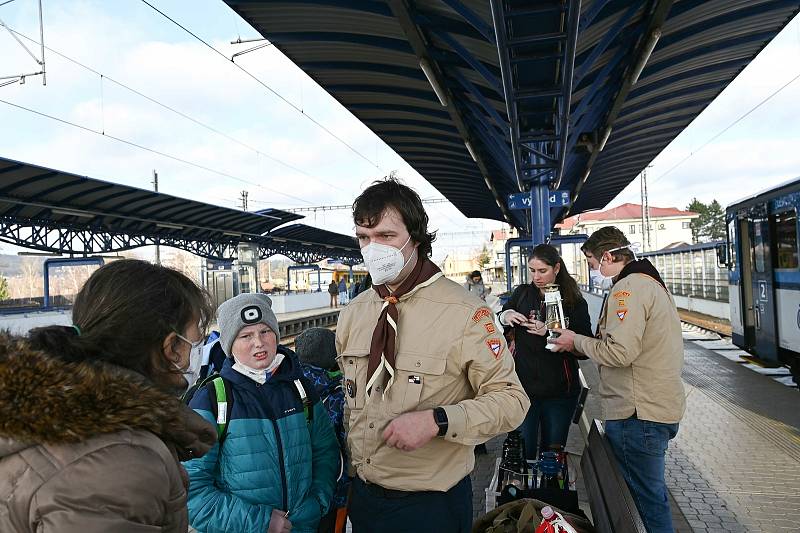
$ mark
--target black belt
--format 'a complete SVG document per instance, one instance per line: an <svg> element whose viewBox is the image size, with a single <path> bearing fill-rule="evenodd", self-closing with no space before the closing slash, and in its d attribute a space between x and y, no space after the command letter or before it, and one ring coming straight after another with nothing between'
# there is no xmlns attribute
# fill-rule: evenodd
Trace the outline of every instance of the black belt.
<svg viewBox="0 0 800 533"><path fill-rule="evenodd" d="M357 475L356 477L355 482L360 482L366 491L372 495L377 497L391 499L395 499L407 497L419 493L414 491L404 491L385 488L379 485L362 480Z"/></svg>

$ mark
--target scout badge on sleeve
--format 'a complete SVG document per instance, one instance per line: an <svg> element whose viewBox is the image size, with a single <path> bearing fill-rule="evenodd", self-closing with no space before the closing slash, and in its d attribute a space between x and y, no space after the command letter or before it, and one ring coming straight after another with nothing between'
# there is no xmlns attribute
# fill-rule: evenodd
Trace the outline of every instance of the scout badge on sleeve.
<svg viewBox="0 0 800 533"><path fill-rule="evenodd" d="M497 359L501 355L502 351L502 343L500 339L495 338L491 338L486 341L487 346L493 355Z"/></svg>
<svg viewBox="0 0 800 533"><path fill-rule="evenodd" d="M482 307L475 312L472 318L473 321L477 323L478 322L482 319L491 316L491 312L488 308L484 307Z"/></svg>

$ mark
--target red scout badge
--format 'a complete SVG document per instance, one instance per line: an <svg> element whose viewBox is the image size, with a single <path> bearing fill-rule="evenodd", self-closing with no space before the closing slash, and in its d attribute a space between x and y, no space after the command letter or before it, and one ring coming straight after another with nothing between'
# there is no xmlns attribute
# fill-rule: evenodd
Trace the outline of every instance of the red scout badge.
<svg viewBox="0 0 800 533"><path fill-rule="evenodd" d="M616 313L620 321L624 321L625 316L626 317L628 310L626 309L620 309L616 311Z"/></svg>
<svg viewBox="0 0 800 533"><path fill-rule="evenodd" d="M497 360L502 352L502 344L500 339L493 338L487 340L486 343L489 349Z"/></svg>
<svg viewBox="0 0 800 533"><path fill-rule="evenodd" d="M494 334L496 331L496 329L493 323L486 323L485 322L484 327L489 334Z"/></svg>
<svg viewBox="0 0 800 533"><path fill-rule="evenodd" d="M477 310L474 315L473 314L472 320L477 323L478 322L482 319L491 316L491 313L489 309L484 307Z"/></svg>

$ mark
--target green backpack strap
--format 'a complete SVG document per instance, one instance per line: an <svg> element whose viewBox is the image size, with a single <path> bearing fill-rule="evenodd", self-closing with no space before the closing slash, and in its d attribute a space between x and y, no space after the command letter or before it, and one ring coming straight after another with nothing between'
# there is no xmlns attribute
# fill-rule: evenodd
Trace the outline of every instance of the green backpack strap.
<svg viewBox="0 0 800 533"><path fill-rule="evenodd" d="M294 384L298 392L303 405L304 412L306 420L309 425L313 422L313 404L308 396L302 383L300 379L295 379Z"/></svg>
<svg viewBox="0 0 800 533"><path fill-rule="evenodd" d="M206 381L205 385L208 391L210 400L212 405L212 412L216 419L218 437L218 441L221 446L227 434L227 430L233 405L233 395L230 383L218 374L216 374Z"/></svg>

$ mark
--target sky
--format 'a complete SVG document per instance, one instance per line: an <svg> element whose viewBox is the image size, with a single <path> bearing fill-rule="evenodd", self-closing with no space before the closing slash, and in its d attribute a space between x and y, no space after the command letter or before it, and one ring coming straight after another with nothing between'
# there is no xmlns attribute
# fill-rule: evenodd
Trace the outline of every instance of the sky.
<svg viewBox="0 0 800 533"><path fill-rule="evenodd" d="M220 0L154 0L150 2L228 57L222 57L139 0L94 1L86 0L43 0L45 45L93 70L93 72L46 50L47 86L42 86L41 77L29 77L24 84L0 86L0 156L132 186L150 189L153 169L158 171L160 192L234 208L241 205L240 191L248 190L250 210L348 204L372 181L393 171L425 198L441 198L440 194L384 143L272 46L235 58L237 63L269 87L262 85L234 66L229 56L254 44L231 44L231 40L261 37ZM800 80L793 83L703 149L705 143L800 72L800 19L795 19L741 74L653 163L649 171L650 205L684 207L695 197L707 203L716 198L723 206L745 195L800 175ZM433 257L441 259L446 252L467 253L478 246L498 221L467 219L451 204L428 204L431 226L441 232ZM38 1L15 0L0 7L0 20L13 29L38 41ZM0 76L39 70L26 51L5 31L0 32ZM354 230L348 211L308 213L304 223L347 234ZM608 206L639 201L639 184L635 181ZM14 107L10 103L80 125L72 126ZM114 82L120 82L153 100L140 96ZM334 133L344 144L314 123L312 119ZM113 140L111 136L138 144L141 148ZM38 56L38 45L22 40Z"/></svg>

